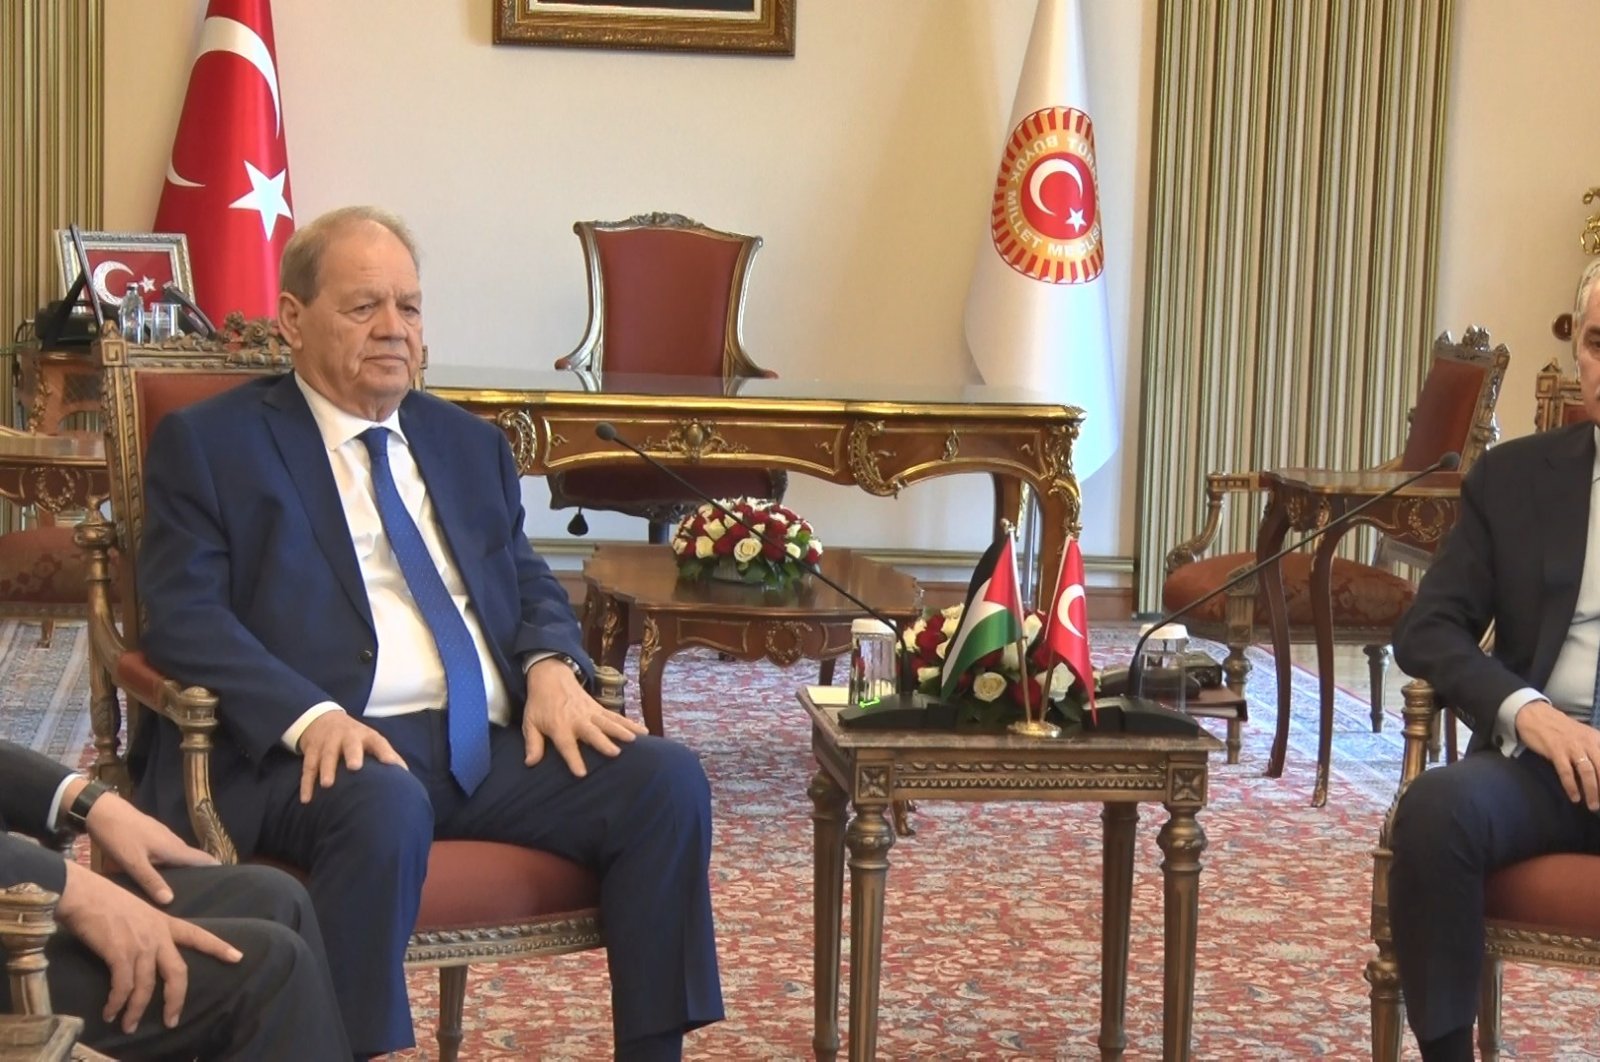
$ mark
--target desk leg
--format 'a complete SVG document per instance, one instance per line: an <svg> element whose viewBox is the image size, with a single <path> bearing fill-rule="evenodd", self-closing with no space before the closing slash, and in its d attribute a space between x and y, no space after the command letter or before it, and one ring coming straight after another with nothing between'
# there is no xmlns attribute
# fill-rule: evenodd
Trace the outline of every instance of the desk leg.
<svg viewBox="0 0 1600 1062"><path fill-rule="evenodd" d="M846 794L825 771L818 770L807 790L814 806L814 1054L818 1062L834 1062L839 1045L838 1009L843 889L843 861Z"/></svg>
<svg viewBox="0 0 1600 1062"><path fill-rule="evenodd" d="M867 805L858 800L845 836L851 873L851 963L849 1017L849 1062L875 1062L876 1040L882 955L882 936L888 853L895 842L894 833L886 817L886 802L877 801Z"/></svg>
<svg viewBox="0 0 1600 1062"><path fill-rule="evenodd" d="M1334 673L1331 592L1331 568L1334 554L1341 534L1337 529L1320 540L1314 555L1309 590L1316 645L1319 681L1319 713L1318 756L1312 806L1321 807L1326 804L1330 769L1334 703Z"/></svg>
<svg viewBox="0 0 1600 1062"><path fill-rule="evenodd" d="M665 636L654 615L646 612L643 621L642 641L639 660L641 715L649 733L661 737L664 732L662 718L662 687L665 664L670 656L677 651L676 620L668 619Z"/></svg>
<svg viewBox="0 0 1600 1062"><path fill-rule="evenodd" d="M1158 834L1158 843L1165 857L1163 861L1165 930L1164 973L1163 1062L1189 1062L1191 1049L1198 913L1198 881L1202 856L1207 844L1205 832L1196 819L1197 807L1167 804L1169 818Z"/></svg>
<svg viewBox="0 0 1600 1062"><path fill-rule="evenodd" d="M1277 722L1266 775L1275 778L1281 776L1285 761L1291 713L1292 670L1287 612L1280 564L1274 563L1263 569L1259 576L1262 597L1267 603L1277 678ZM1258 564L1281 548L1289 530L1289 517L1280 493L1274 491L1258 531L1256 555Z"/></svg>
<svg viewBox="0 0 1600 1062"><path fill-rule="evenodd" d="M1102 1061L1121 1059L1126 1046L1125 1020L1134 844L1138 815L1137 803L1108 803L1103 808L1103 896L1101 1028L1099 1044Z"/></svg>

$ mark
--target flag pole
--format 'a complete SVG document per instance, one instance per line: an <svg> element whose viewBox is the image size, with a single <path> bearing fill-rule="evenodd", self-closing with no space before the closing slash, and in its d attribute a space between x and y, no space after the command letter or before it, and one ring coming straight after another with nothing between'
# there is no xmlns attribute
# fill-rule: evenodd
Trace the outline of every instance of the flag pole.
<svg viewBox="0 0 1600 1062"><path fill-rule="evenodd" d="M1027 649L1028 643L1025 620L1026 606L1019 603L1024 615L1019 616L1020 635L1017 642L1019 665L1023 695L1024 719L1010 724L1009 731L1024 736L1050 738L1058 737L1061 731L1059 727L1046 721L1047 681L1048 671L1044 672L1047 680L1041 682L1041 703L1036 720L1031 697L1031 681ZM1007 535L1011 534L1013 529L1008 521L1002 521L1002 528Z"/></svg>

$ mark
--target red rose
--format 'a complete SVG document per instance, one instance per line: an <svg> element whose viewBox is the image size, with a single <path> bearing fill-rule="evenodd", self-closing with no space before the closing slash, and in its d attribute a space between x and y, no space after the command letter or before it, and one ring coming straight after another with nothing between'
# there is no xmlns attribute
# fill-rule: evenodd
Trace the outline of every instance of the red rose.
<svg viewBox="0 0 1600 1062"><path fill-rule="evenodd" d="M781 541L776 541L769 537L764 542L762 556L766 559L773 562L781 561L785 555L785 549Z"/></svg>
<svg viewBox="0 0 1600 1062"><path fill-rule="evenodd" d="M729 534L725 534L713 544L713 553L718 556L724 556L731 555L735 544L733 537Z"/></svg>

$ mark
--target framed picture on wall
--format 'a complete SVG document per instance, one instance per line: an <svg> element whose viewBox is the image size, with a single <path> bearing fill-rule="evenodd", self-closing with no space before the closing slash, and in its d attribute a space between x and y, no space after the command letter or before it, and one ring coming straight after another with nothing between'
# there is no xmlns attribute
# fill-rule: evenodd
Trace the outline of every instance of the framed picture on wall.
<svg viewBox="0 0 1600 1062"><path fill-rule="evenodd" d="M793 56L795 45L795 0L494 0L494 41L498 44L549 45L603 48L711 52Z"/></svg>
<svg viewBox="0 0 1600 1062"><path fill-rule="evenodd" d="M185 235L181 233L127 233L86 231L81 234L88 261L89 285L100 302L114 304L121 300L130 284L137 285L146 302L154 301L166 283L173 282L189 296L194 295L189 252ZM57 230L55 247L63 294L67 293L78 274L79 268L70 230Z"/></svg>

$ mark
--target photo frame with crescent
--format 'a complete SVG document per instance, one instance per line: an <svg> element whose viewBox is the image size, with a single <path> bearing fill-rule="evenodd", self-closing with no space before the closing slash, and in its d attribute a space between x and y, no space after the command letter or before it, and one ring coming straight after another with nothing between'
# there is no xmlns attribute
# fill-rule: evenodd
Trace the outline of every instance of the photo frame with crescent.
<svg viewBox="0 0 1600 1062"><path fill-rule="evenodd" d="M191 298L195 295L187 239L183 233L144 233L85 231L81 233L88 260L90 286L102 302L114 304L124 295L128 283L139 283L147 303L160 299L162 286L171 280ZM63 296L68 290L80 270L70 230L56 230L55 249ZM88 311L87 291L80 304Z"/></svg>
<svg viewBox="0 0 1600 1062"><path fill-rule="evenodd" d="M494 0L493 40L495 44L548 45L631 50L655 50L781 56L795 55L795 0Z"/></svg>

